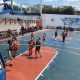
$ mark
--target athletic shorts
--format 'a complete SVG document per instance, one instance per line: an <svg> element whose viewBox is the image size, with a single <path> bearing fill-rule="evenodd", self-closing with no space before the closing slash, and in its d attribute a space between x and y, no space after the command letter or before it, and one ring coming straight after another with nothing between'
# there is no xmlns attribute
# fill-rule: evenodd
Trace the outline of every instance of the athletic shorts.
<svg viewBox="0 0 80 80"><path fill-rule="evenodd" d="M40 45L39 47L36 47L36 51L38 51L39 53L40 49Z"/></svg>

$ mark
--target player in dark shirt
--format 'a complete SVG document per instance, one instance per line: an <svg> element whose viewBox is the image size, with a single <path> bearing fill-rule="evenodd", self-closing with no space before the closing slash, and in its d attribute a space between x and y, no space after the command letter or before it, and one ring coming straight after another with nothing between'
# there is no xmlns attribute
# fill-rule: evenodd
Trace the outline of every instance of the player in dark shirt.
<svg viewBox="0 0 80 80"><path fill-rule="evenodd" d="M56 40L58 33L56 29L55 34L55 40Z"/></svg>
<svg viewBox="0 0 80 80"><path fill-rule="evenodd" d="M6 42L9 44L9 48L7 49L9 58L9 65L12 66L12 59L13 59L12 55L13 47L12 48L13 39L10 39Z"/></svg>
<svg viewBox="0 0 80 80"><path fill-rule="evenodd" d="M37 53L39 53L41 58L42 56L41 52L40 54L41 43L40 39L41 38L37 39L36 44L35 55L37 59Z"/></svg>

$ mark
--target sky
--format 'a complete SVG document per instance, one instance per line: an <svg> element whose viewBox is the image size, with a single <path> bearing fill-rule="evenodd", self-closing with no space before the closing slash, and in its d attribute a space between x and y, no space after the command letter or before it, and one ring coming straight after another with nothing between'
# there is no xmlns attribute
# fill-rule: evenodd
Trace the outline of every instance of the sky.
<svg viewBox="0 0 80 80"><path fill-rule="evenodd" d="M42 0L42 1L43 6L45 4L55 6L67 6L80 7L80 0ZM16 3L19 4L25 4L26 6L26 4L30 5L39 4L41 1L41 0L13 0L16 5ZM4 2L2 1L4 0L0 0L0 3Z"/></svg>
<svg viewBox="0 0 80 80"><path fill-rule="evenodd" d="M43 6L45 4L55 6L71 6L80 7L80 0L42 0ZM40 3L40 0L15 0L16 3L21 4L31 4L29 5Z"/></svg>

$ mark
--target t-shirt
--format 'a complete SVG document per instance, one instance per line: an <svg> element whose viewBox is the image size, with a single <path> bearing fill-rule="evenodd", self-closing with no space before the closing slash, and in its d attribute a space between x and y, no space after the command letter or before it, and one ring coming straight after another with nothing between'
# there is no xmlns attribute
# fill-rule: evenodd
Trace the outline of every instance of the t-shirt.
<svg viewBox="0 0 80 80"><path fill-rule="evenodd" d="M34 47L35 42L30 41L29 43L29 47L30 49Z"/></svg>
<svg viewBox="0 0 80 80"><path fill-rule="evenodd" d="M36 41L36 47L40 47L41 45L41 41Z"/></svg>
<svg viewBox="0 0 80 80"><path fill-rule="evenodd" d="M19 46L19 45L18 41L14 41L12 45L14 50L18 50Z"/></svg>
<svg viewBox="0 0 80 80"><path fill-rule="evenodd" d="M55 36L57 36L57 34L59 33L55 32Z"/></svg>
<svg viewBox="0 0 80 80"><path fill-rule="evenodd" d="M43 35L43 39L47 38L46 37L46 35Z"/></svg>
<svg viewBox="0 0 80 80"><path fill-rule="evenodd" d="M12 47L13 40L8 40L7 42L9 45L9 50L11 50L11 52L13 48Z"/></svg>

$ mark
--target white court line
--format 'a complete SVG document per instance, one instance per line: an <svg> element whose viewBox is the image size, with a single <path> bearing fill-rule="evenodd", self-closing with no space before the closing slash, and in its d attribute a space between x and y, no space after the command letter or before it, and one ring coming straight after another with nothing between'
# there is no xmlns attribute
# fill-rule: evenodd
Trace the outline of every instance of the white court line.
<svg viewBox="0 0 80 80"><path fill-rule="evenodd" d="M57 48L56 49L64 51L70 53L77 55L80 55L80 54L73 52L61 49Z"/></svg>
<svg viewBox="0 0 80 80"><path fill-rule="evenodd" d="M58 54L58 51L56 49L56 54L50 61L45 67L39 74L36 78L35 80L37 80L45 70L50 64L53 60Z"/></svg>
<svg viewBox="0 0 80 80"><path fill-rule="evenodd" d="M28 51L23 52L25 53L19 53L21 54L15 57L17 58L28 52Z"/></svg>
<svg viewBox="0 0 80 80"><path fill-rule="evenodd" d="M29 42L31 40L25 40L19 39L19 41L24 41Z"/></svg>
<svg viewBox="0 0 80 80"><path fill-rule="evenodd" d="M80 48L68 47L55 44L55 46L63 47L68 48L70 48L80 50ZM53 44L49 43L51 44L47 43L42 43L44 44L54 46L54 44Z"/></svg>
<svg viewBox="0 0 80 80"><path fill-rule="evenodd" d="M28 44L18 44L21 45L30 45ZM1 45L9 45L7 44L0 44Z"/></svg>
<svg viewBox="0 0 80 80"><path fill-rule="evenodd" d="M15 57L17 58L24 54L28 52L28 51L23 52L25 53L21 53L17 56ZM8 60L6 63L9 62ZM50 51L45 51L48 52ZM42 49L41 51L43 51ZM49 46L49 48L50 48L50 47ZM35 49L35 48L34 47L34 49Z"/></svg>
<svg viewBox="0 0 80 80"><path fill-rule="evenodd" d="M46 52L53 53L53 52L48 51L40 50L40 51L44 52L48 53Z"/></svg>
<svg viewBox="0 0 80 80"><path fill-rule="evenodd" d="M56 48L56 49L64 51L70 53L77 55L80 55L80 54L70 51L69 51L62 49ZM78 48L73 48L76 49L80 49ZM47 45L51 45L53 44L49 44ZM65 45L65 47L66 47L66 46Z"/></svg>
<svg viewBox="0 0 80 80"><path fill-rule="evenodd" d="M25 53L21 53L17 56L14 58L17 58L28 52L28 51L23 52ZM10 61L8 60L6 63L8 63ZM13 58L13 60L14 60L14 59Z"/></svg>

